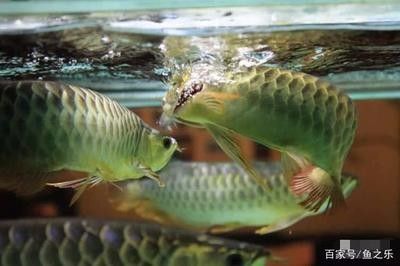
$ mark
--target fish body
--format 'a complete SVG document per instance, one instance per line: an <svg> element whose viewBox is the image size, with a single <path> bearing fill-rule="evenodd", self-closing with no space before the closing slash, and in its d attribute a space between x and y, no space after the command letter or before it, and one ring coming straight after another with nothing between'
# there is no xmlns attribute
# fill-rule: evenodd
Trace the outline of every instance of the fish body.
<svg viewBox="0 0 400 266"><path fill-rule="evenodd" d="M264 163L258 162L254 164L256 168L270 184L270 191L267 193L252 180L250 176L237 165L232 163L199 163L172 162L161 171L166 185L163 189L148 180L143 180L132 182L128 181L121 183L122 193L118 191L113 198L115 205L121 210L130 211L143 218L166 224L172 224L199 230L208 230L215 233L249 227L257 228L257 233L268 233L286 228L303 218L321 213L326 206L322 206L317 212L312 212L298 204L299 198L291 193L278 163ZM350 176L343 175L341 187L344 194L347 198L357 185L358 180Z"/></svg>
<svg viewBox="0 0 400 266"><path fill-rule="evenodd" d="M202 234L196 234L165 227L163 228L153 224L148 224L125 221L116 221L81 219L26 219L28 220L6 221L0 221L0 261L3 266L29 266L34 265L38 266L75 265L110 265L114 266L125 265L137 266L142 265L167 266L200 266L204 265L217 266L233 266L237 265L256 266L265 266L270 254L263 247L209 236Z"/></svg>
<svg viewBox="0 0 400 266"><path fill-rule="evenodd" d="M343 163L354 139L356 127L356 114L355 107L349 97L326 81L308 74L282 69L258 66L234 74L227 73L224 82L211 82L199 76L194 77L190 73L180 79L175 77L177 81L164 100L164 114L181 122L207 128L224 151L232 158L243 166L260 183L260 179L247 161L238 150L234 134L245 136L265 146L281 152L285 176L291 183L292 191L298 194L308 194L309 196L304 203L310 209L318 210L325 199L330 198L334 203L342 200L340 189L340 181Z"/></svg>
<svg viewBox="0 0 400 266"><path fill-rule="evenodd" d="M65 182L53 184L62 187L85 187L89 184L95 184L103 181L110 182L127 179L135 179L145 176L156 177L155 171L160 170L170 159L177 146L176 141L171 138L163 136L158 132L148 126L135 114L107 97L91 90L55 82L33 81L0 81L0 187L23 193L32 193L42 188L51 174L61 170L68 170L79 171L88 173L89 177L75 182Z"/></svg>

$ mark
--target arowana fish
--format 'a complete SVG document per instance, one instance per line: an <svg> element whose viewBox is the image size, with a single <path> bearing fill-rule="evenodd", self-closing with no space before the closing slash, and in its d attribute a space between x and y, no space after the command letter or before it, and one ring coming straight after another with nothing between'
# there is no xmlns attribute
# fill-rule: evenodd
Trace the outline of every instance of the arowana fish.
<svg viewBox="0 0 400 266"><path fill-rule="evenodd" d="M255 167L268 181L271 190L267 193L259 186L237 165L233 163L199 163L172 162L161 172L166 185L163 189L148 180L128 181L119 183L123 191L114 190L111 197L114 204L120 211L129 211L142 218L164 224L186 227L192 229L217 233L248 227L257 228L256 233L264 234L284 229L305 218L322 212L328 204L327 200L317 212L311 212L298 204L299 198L291 193L278 163L256 163ZM358 184L357 179L348 175L343 175L341 189L347 198Z"/></svg>
<svg viewBox="0 0 400 266"><path fill-rule="evenodd" d="M235 133L247 137L267 147L280 151L285 175L290 184L291 191L297 195L307 195L302 204L308 209L317 211L325 200L329 199L331 204L335 206L344 201L340 186L340 182L343 163L354 139L356 127L356 114L355 107L349 97L328 82L308 74L281 69L261 66L244 69L242 72L228 73L214 80L210 79L206 73L197 73L194 65L191 69L178 73L172 80L172 87L164 98L164 118L171 118L180 122L208 129L222 149L234 160L243 166L252 177L265 187L264 181L242 154L235 138Z"/></svg>
<svg viewBox="0 0 400 266"><path fill-rule="evenodd" d="M144 123L138 116L109 98L91 90L55 82L33 81L0 81L0 187L26 194L33 193L41 189L54 175L59 170L69 170L85 172L90 176L82 179L51 184L60 187L68 187L79 188L72 201L75 201L88 185L93 185L104 181L111 182L128 179L135 179L146 176L161 182L156 172L165 166L177 148L177 143L173 138L164 136Z"/></svg>
<svg viewBox="0 0 400 266"><path fill-rule="evenodd" d="M143 265L168 266L264 266L271 256L269 252L260 246L198 234L182 231L166 227L162 228L156 225L123 221L79 219L26 219L28 220L0 221L0 263L4 266L42 266L99 265L119 266L123 265L138 266Z"/></svg>

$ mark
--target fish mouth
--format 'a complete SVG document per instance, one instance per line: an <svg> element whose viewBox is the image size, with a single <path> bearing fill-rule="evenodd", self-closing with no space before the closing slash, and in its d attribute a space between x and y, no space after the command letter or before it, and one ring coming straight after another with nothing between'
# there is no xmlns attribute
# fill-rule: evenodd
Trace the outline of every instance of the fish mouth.
<svg viewBox="0 0 400 266"><path fill-rule="evenodd" d="M195 95L203 90L203 84L199 83L194 83L184 89L179 96L177 103L174 109L174 113L190 99Z"/></svg>

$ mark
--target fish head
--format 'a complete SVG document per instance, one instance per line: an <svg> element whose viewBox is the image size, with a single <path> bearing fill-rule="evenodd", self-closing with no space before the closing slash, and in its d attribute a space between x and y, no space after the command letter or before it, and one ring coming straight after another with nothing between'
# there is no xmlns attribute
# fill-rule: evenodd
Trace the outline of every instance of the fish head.
<svg viewBox="0 0 400 266"><path fill-rule="evenodd" d="M210 81L203 78L197 74L190 76L190 70L183 70L183 74L177 74L171 79L170 88L164 97L162 106L163 110L163 114L160 121L162 126L167 127L172 123L176 122L176 121L188 124L192 124L201 125L207 117L208 111L203 99L199 96L204 94L203 92L211 91L215 89L214 84Z"/></svg>
<svg viewBox="0 0 400 266"><path fill-rule="evenodd" d="M178 104L179 99L184 89L185 84L190 77L189 71L185 71L182 75L177 74L173 75L169 82L169 88L162 101L162 106L163 112L160 123L163 127L168 126L176 120L176 107Z"/></svg>
<svg viewBox="0 0 400 266"><path fill-rule="evenodd" d="M170 118L170 121L184 119L191 117L198 113L196 106L196 102L194 101L195 95L203 90L204 84L200 82L192 82L182 87L175 89L171 89L164 98L163 105L163 114L165 118Z"/></svg>
<svg viewBox="0 0 400 266"><path fill-rule="evenodd" d="M147 144L143 151L143 161L147 167L148 167L153 171L158 171L162 169L170 160L175 151L179 148L176 140L174 138L160 134L157 130L151 129L147 137Z"/></svg>
<svg viewBox="0 0 400 266"><path fill-rule="evenodd" d="M172 265L186 265L201 266L203 265L212 266L264 266L271 256L270 253L263 248L258 246L241 243L236 244L229 243L227 246L226 243L204 243L200 244L192 244L181 248L175 252L171 258Z"/></svg>

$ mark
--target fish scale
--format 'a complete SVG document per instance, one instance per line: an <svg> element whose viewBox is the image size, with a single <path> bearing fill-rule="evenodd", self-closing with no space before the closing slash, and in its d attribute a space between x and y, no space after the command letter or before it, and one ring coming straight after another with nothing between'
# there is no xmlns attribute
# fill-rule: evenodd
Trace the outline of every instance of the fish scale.
<svg viewBox="0 0 400 266"><path fill-rule="evenodd" d="M357 123L355 107L349 97L325 80L300 72L263 66L238 68L235 72L222 74L216 80L204 73L204 69L195 64L181 73L176 73L172 79L172 87L164 98L162 122L175 121L207 129L227 155L246 170L258 184L267 190L268 185L252 165L239 146L236 135L241 135L267 147L281 152L284 172L294 194L308 195L302 204L311 210L318 210L321 205L328 198L334 206L343 204L344 199L340 189L340 181L343 164L354 138ZM208 71L212 72L214 66L210 65ZM202 88L197 91L192 88Z"/></svg>
<svg viewBox="0 0 400 266"><path fill-rule="evenodd" d="M162 172L166 185L163 189L148 180L142 180L134 182L127 181L119 184L123 190L112 195L112 201L121 211L130 211L143 218L165 224L171 224L201 230L210 230L214 232L213 228L229 231L243 227L268 227L269 232L288 227L302 218L317 214L307 210L298 203L304 198L293 195L290 191L279 164L275 163L264 163L258 162L254 164L257 170L261 172L264 178L269 181L271 190L267 193L250 178L239 166L232 163L205 163L171 162ZM357 185L357 179L344 174L341 186L344 194L347 198ZM317 213L322 212L322 207Z"/></svg>
<svg viewBox="0 0 400 266"><path fill-rule="evenodd" d="M86 172L91 176L99 176L102 180L111 182L117 180L150 176L158 178L154 172L162 168L168 161L177 147L176 141L171 138L162 136L159 132L149 127L135 114L105 96L90 90L61 83L46 81L0 81L0 187L27 194L32 193L44 186L48 174L61 170L69 170ZM165 137L170 139L168 148L164 146Z"/></svg>

